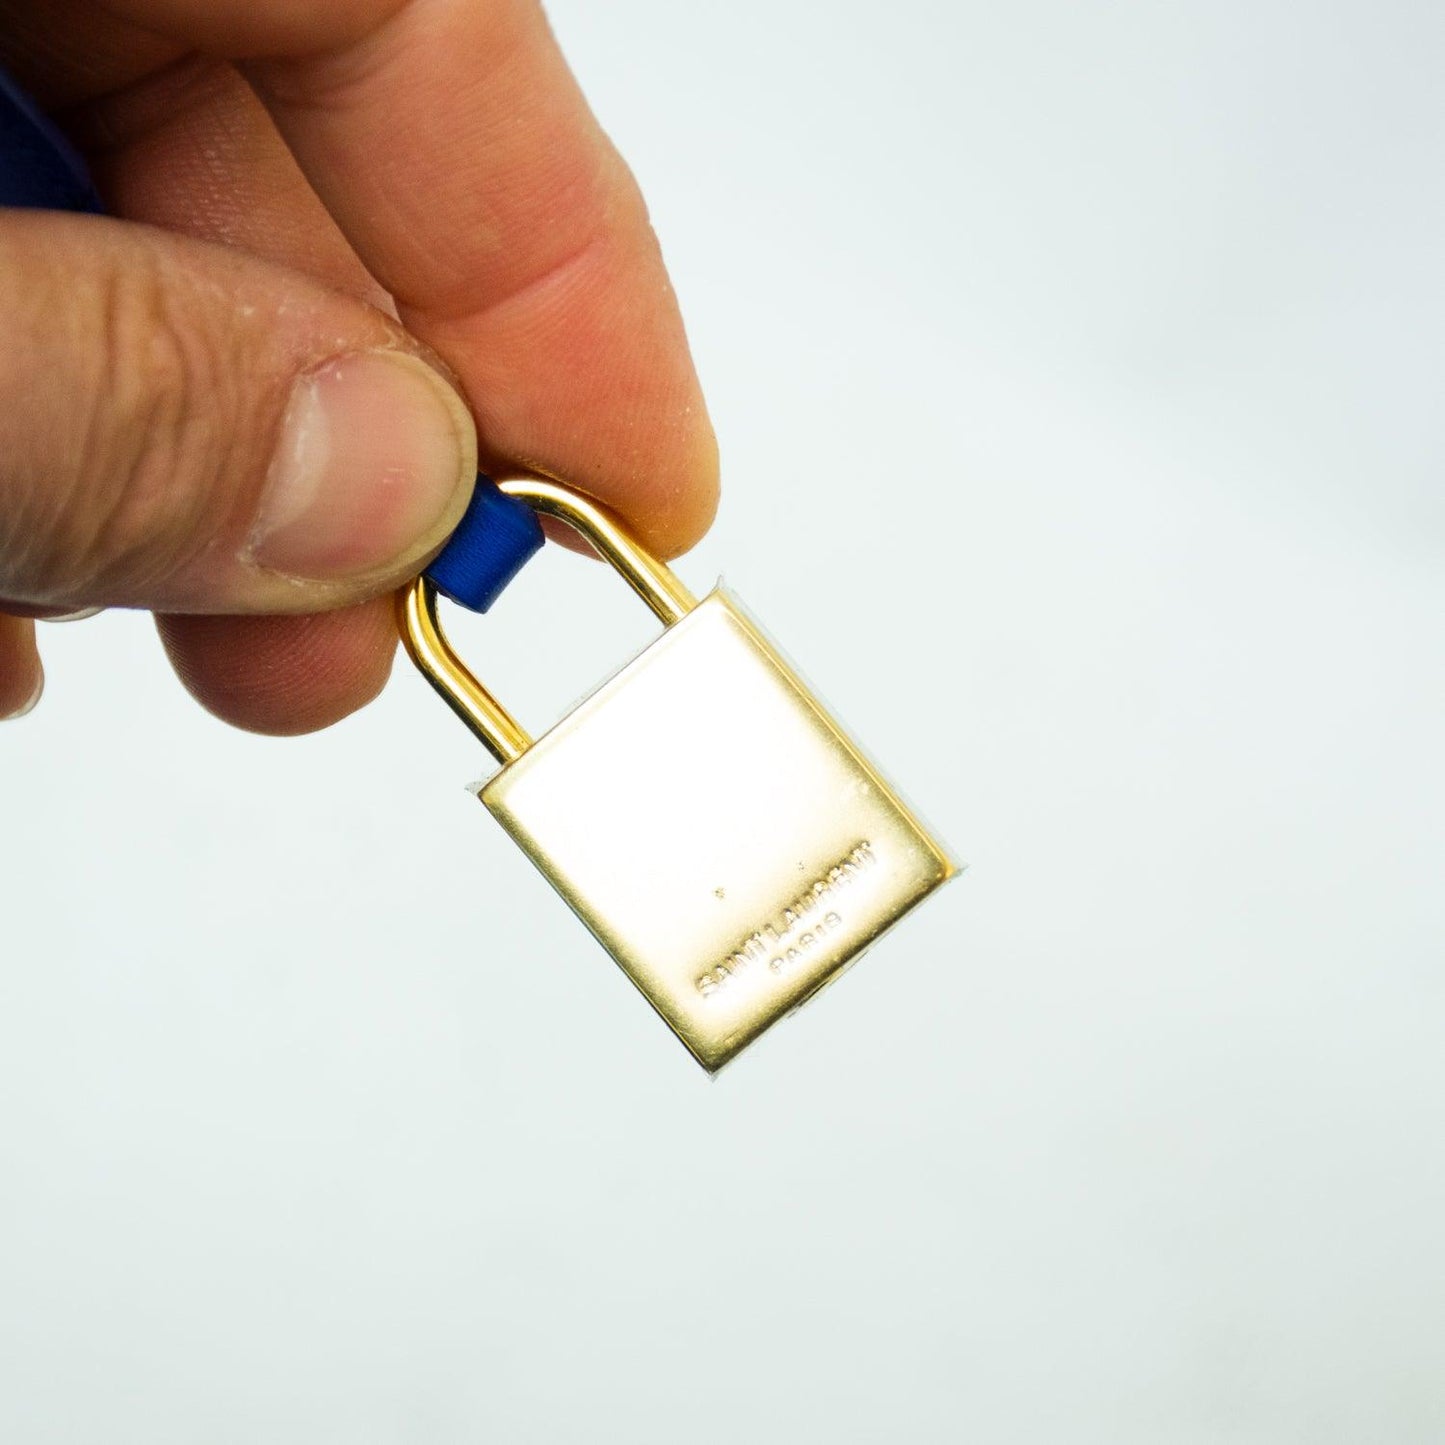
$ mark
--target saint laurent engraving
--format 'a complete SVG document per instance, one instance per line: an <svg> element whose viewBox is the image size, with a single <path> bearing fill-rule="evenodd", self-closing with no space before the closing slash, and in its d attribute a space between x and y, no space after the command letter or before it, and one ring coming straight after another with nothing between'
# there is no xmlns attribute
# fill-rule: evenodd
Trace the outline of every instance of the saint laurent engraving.
<svg viewBox="0 0 1445 1445"><path fill-rule="evenodd" d="M779 976L800 961L827 935L843 924L842 916L834 905L838 893L847 889L862 871L872 867L878 862L871 843L864 839L790 902L773 919L740 941L724 960L703 972L694 982L703 997L711 997L746 972L760 968Z"/></svg>

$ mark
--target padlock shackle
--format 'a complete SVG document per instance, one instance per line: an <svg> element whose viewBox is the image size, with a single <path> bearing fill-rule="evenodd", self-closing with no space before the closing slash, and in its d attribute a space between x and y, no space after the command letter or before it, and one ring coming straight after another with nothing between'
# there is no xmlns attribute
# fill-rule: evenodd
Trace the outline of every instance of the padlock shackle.
<svg viewBox="0 0 1445 1445"><path fill-rule="evenodd" d="M651 555L608 509L563 485L541 478L520 478L499 482L500 491L527 503L538 512L556 517L571 526L602 555L665 626L676 623L697 605L697 600L666 565Z"/></svg>
<svg viewBox="0 0 1445 1445"><path fill-rule="evenodd" d="M516 759L531 745L532 739L514 718L475 677L453 650L439 619L437 587L427 579L419 576L397 594L398 628L406 651L424 677L496 758L504 764Z"/></svg>
<svg viewBox="0 0 1445 1445"><path fill-rule="evenodd" d="M397 594L398 627L407 653L431 685L503 766L513 761L530 747L533 739L480 682L453 649L440 622L436 587L420 576ZM681 620L696 604L696 600L664 563L652 556L606 508L561 484L540 478L517 478L498 483L502 491L572 526L612 567L666 626Z"/></svg>

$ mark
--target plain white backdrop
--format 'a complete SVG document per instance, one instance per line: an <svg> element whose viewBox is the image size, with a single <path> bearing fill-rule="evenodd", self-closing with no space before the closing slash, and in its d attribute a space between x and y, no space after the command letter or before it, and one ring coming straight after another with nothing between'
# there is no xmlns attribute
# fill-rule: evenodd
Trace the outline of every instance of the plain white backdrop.
<svg viewBox="0 0 1445 1445"><path fill-rule="evenodd" d="M1424 0L944 3L556 1L553 22L595 106L642 178L678 286L724 450L726 501L715 532L679 570L699 590L722 571L971 868L831 991L710 1084L464 789L486 759L404 663L378 706L316 738L274 742L229 731L186 700L140 615L46 629L49 691L37 714L0 732L0 1436L10 1445L594 1445L833 1445L1433 1442L1445 1437L1445 974L1441 424L1445 18ZM651 619L597 567L546 555L487 620L455 628L478 669L539 728L648 638Z"/></svg>

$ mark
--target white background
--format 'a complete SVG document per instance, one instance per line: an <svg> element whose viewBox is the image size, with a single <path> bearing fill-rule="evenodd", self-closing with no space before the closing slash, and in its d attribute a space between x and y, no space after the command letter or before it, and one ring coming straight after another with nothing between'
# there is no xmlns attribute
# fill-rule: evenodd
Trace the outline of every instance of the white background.
<svg viewBox="0 0 1445 1445"><path fill-rule="evenodd" d="M640 174L674 272L724 447L726 502L714 534L680 570L699 589L722 570L972 868L827 995L710 1084L461 786L486 769L478 748L403 664L379 706L319 737L283 743L228 732L182 696L143 617L115 615L45 633L51 686L39 712L0 734L6 956L0 959L0 1440L50 1445L851 1442L1433 1442L1445 1437L1445 933L1441 895L1442 577L1442 10L1406 0L1197 0L1176 4L557 0L554 23L597 108ZM484 624L457 628L473 661L538 726L648 638L651 620L601 572L567 555L543 558Z"/></svg>

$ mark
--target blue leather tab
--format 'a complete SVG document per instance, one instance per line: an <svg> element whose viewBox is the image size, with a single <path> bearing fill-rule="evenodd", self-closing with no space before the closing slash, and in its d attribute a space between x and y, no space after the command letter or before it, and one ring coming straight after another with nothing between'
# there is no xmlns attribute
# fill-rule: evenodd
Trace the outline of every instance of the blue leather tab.
<svg viewBox="0 0 1445 1445"><path fill-rule="evenodd" d="M531 557L543 546L544 534L535 512L526 503L506 495L488 478L480 474L466 514L439 555L424 572L439 591L458 604L476 612L485 612Z"/></svg>
<svg viewBox="0 0 1445 1445"><path fill-rule="evenodd" d="M40 111L28 95L0 67L0 206L36 208L100 213L104 208L81 158L57 127Z"/></svg>

